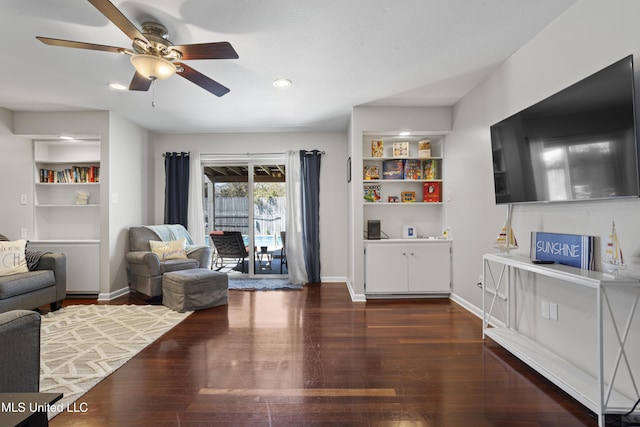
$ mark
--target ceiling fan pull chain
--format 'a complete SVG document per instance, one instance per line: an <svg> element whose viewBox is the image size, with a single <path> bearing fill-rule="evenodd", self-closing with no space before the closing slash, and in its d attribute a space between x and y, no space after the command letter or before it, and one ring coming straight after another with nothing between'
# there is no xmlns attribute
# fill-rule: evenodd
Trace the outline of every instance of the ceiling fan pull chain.
<svg viewBox="0 0 640 427"><path fill-rule="evenodd" d="M152 94L152 103L151 101L152 108L155 108L155 79L153 79L151 84Z"/></svg>

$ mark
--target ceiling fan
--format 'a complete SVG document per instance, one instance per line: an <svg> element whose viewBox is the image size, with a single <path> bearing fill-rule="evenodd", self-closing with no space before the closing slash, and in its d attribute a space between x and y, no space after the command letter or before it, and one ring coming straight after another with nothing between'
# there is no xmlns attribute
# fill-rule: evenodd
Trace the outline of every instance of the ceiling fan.
<svg viewBox="0 0 640 427"><path fill-rule="evenodd" d="M38 40L48 45L111 52L130 55L132 63L136 70L128 90L147 91L155 80L162 80L170 77L175 73L219 97L229 92L228 88L181 62L181 60L216 59L235 59L239 56L229 42L221 42L181 45L174 45L168 39L168 31L163 25L153 22L142 23L142 32L132 23L108 0L87 0L132 40L132 49L36 36Z"/></svg>

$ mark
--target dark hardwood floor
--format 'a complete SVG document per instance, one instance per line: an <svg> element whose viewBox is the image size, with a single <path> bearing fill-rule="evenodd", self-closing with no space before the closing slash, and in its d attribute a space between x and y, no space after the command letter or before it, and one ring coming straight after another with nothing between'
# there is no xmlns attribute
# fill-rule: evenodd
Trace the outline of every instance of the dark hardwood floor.
<svg viewBox="0 0 640 427"><path fill-rule="evenodd" d="M564 427L598 425L588 410L491 341L481 341L481 320L447 299L369 301L365 304L351 302L346 286L339 283L306 286L303 291L229 291L229 305L196 312L148 347L78 400L89 410L85 413L63 412L51 421L51 426L291 426L420 426L437 427L482 426L521 427L545 426ZM110 303L144 303L133 294ZM88 300L66 300L65 305L96 302Z"/></svg>

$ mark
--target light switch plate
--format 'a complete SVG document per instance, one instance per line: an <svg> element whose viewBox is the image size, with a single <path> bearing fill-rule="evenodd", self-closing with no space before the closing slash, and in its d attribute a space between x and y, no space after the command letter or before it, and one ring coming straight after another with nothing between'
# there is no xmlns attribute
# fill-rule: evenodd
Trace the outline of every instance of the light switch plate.
<svg viewBox="0 0 640 427"><path fill-rule="evenodd" d="M542 301L541 304L541 314L544 319L549 319L550 317L550 305L548 301Z"/></svg>

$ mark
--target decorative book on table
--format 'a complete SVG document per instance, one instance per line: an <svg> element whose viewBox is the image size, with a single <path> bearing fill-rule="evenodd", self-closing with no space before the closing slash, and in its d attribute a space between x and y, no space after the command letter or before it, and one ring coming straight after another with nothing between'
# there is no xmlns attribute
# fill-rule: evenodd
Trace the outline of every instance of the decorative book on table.
<svg viewBox="0 0 640 427"><path fill-rule="evenodd" d="M441 202L441 191L440 182L425 182L423 185L423 202Z"/></svg>
<svg viewBox="0 0 640 427"><path fill-rule="evenodd" d="M404 179L411 180L418 180L422 179L422 168L420 160L410 159L404 160Z"/></svg>
<svg viewBox="0 0 640 427"><path fill-rule="evenodd" d="M594 255L594 250L595 236L539 232L531 232L531 239L530 256L532 260L550 261L587 270L595 270Z"/></svg>
<svg viewBox="0 0 640 427"><path fill-rule="evenodd" d="M393 143L393 157L409 157L409 142L395 142L397 143Z"/></svg>
<svg viewBox="0 0 640 427"><path fill-rule="evenodd" d="M392 160L385 160L383 163L383 179L404 179L404 160L396 159Z"/></svg>
<svg viewBox="0 0 640 427"><path fill-rule="evenodd" d="M380 184L363 184L363 193L364 201L370 203L381 202L381 189Z"/></svg>
<svg viewBox="0 0 640 427"><path fill-rule="evenodd" d="M383 157L384 151L384 141L382 140L372 140L371 143L371 156L374 157Z"/></svg>
<svg viewBox="0 0 640 427"><path fill-rule="evenodd" d="M418 157L422 159L429 158L431 157L431 147L430 145L431 141L427 139L426 140L422 140L418 142Z"/></svg>
<svg viewBox="0 0 640 427"><path fill-rule="evenodd" d="M364 180L376 180L380 179L379 168L378 166L372 165L365 165L364 167L364 171L363 176Z"/></svg>

